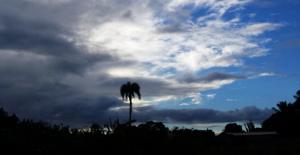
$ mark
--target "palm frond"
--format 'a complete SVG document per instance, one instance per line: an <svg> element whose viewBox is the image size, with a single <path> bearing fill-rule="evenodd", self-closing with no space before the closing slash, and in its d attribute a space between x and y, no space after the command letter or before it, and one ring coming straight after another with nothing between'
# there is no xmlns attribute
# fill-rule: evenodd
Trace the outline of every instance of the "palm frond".
<svg viewBox="0 0 300 155"><path fill-rule="evenodd" d="M286 101L282 101L278 103L277 106L279 108L277 108L279 112L287 112L293 109L293 104L289 103Z"/></svg>
<svg viewBox="0 0 300 155"><path fill-rule="evenodd" d="M120 93L121 95L123 100L126 99L127 101L128 96L127 92L128 94L128 86L125 84L123 84L120 88Z"/></svg>
<svg viewBox="0 0 300 155"><path fill-rule="evenodd" d="M294 95L294 97L297 101L300 97L300 91L299 89L296 93L296 95Z"/></svg>
<svg viewBox="0 0 300 155"><path fill-rule="evenodd" d="M136 83L132 83L131 88L133 95L133 97L135 92L137 94L139 99L141 99L140 86Z"/></svg>

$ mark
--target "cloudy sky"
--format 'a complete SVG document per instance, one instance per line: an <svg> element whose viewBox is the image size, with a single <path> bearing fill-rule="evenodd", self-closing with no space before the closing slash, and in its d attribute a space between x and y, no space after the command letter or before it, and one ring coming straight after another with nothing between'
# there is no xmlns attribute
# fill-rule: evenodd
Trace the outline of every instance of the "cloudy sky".
<svg viewBox="0 0 300 155"><path fill-rule="evenodd" d="M294 0L105 0L0 0L0 106L21 117L80 126L93 122L105 122L110 119L126 120L128 116L128 104L120 99L119 87L128 81L138 82L141 86L142 100L134 100L134 117L139 121L153 120L178 123L204 123L252 120L261 121L273 112L269 109L282 100L290 101L300 85L299 65L300 35L300 1Z"/></svg>

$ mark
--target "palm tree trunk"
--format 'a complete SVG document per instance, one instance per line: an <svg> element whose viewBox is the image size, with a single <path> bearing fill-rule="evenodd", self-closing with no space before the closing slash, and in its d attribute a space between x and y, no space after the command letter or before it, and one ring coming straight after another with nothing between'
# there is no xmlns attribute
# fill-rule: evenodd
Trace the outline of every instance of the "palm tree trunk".
<svg viewBox="0 0 300 155"><path fill-rule="evenodd" d="M132 99L133 98L129 97L130 104L129 115L129 126L131 126L132 118Z"/></svg>

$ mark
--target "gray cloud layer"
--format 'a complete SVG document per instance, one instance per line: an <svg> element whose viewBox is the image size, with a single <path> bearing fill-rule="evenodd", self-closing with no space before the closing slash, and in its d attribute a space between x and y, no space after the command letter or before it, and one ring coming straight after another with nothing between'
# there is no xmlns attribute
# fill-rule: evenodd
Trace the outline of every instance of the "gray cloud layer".
<svg viewBox="0 0 300 155"><path fill-rule="evenodd" d="M108 105L112 106L116 99L92 95L86 93L73 85L68 78L83 77L88 70L97 63L112 61L111 55L107 54L93 54L89 53L87 48L79 44L77 40L73 40L76 34L72 30L77 19L77 15L80 11L75 7L65 6L60 6L54 7L40 4L28 1L12 1L1 2L0 11L0 81L0 105L6 107L9 111L18 113L23 117L30 117L40 119L48 119L52 116L59 115L59 109L68 109L71 113L76 113L76 109L72 108L78 104L82 106L92 104L97 105L100 109ZM101 104L95 100L101 100ZM84 80L79 81L84 83Z"/></svg>
<svg viewBox="0 0 300 155"><path fill-rule="evenodd" d="M214 73L211 73L203 77L195 77L191 75L187 75L182 78L183 81L188 82L209 82L223 80L231 80L246 79L247 77L240 75L236 75L224 73L216 72L212 72Z"/></svg>
<svg viewBox="0 0 300 155"><path fill-rule="evenodd" d="M161 121L171 123L208 123L225 122L246 121L251 120L256 122L260 122L264 120L270 116L274 111L270 109L259 109L255 107L245 107L245 108L228 111L221 111L209 109L163 109L159 110L155 109L151 107L145 107L135 108L133 115L133 117L136 121L141 122L154 120L157 121ZM122 122L126 122L128 118L128 108L124 107L118 110L112 110L112 108L120 106L120 101L111 102L111 99L102 98L98 102L102 103L109 101L110 104L102 104L86 105L86 101L73 104L70 106L65 106L51 107L47 110L42 110L42 115L40 115L40 119L46 120L53 123L59 123L63 122L73 126L81 127L89 124L94 122L101 123L106 123L110 120L118 119Z"/></svg>
<svg viewBox="0 0 300 155"><path fill-rule="evenodd" d="M137 112L136 117L141 119L144 120L160 120L177 122L184 123L206 123L211 122L244 121L246 120L261 121L265 119L270 116L273 112L271 109L259 109L255 107L245 107L245 108L229 111L221 111L209 109L195 109L165 110L152 110L147 109L147 110L143 109Z"/></svg>

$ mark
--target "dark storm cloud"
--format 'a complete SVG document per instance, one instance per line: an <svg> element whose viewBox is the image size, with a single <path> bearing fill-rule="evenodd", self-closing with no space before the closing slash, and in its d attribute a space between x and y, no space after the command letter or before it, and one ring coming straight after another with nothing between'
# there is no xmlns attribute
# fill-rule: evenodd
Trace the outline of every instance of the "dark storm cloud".
<svg viewBox="0 0 300 155"><path fill-rule="evenodd" d="M161 120L174 122L185 123L190 123L217 122L240 121L250 120L257 121L261 121L265 119L270 116L273 112L271 109L259 109L255 107L245 107L245 108L229 111L221 111L209 109L189 109L167 110L161 110L141 109L141 110L137 112L136 117L139 118L143 120Z"/></svg>
<svg viewBox="0 0 300 155"><path fill-rule="evenodd" d="M221 80L232 80L239 79L243 79L247 78L245 76L235 75L223 73L214 72L216 73L211 73L204 77L200 78L201 81L212 82L210 81Z"/></svg>
<svg viewBox="0 0 300 155"><path fill-rule="evenodd" d="M138 120L136 121L148 121L152 120L168 122L179 123L201 123L220 122L224 122L245 121L250 120L260 122L269 117L274 111L270 109L261 109L254 107L245 107L245 108L228 111L221 111L209 109L164 109L158 110L151 107L144 107L140 108L136 108L132 116ZM127 109L123 109L115 112L114 116L126 120L128 113Z"/></svg>
<svg viewBox="0 0 300 155"><path fill-rule="evenodd" d="M107 60L111 59L111 56L107 54L90 54L86 52L87 50L85 47L78 45L78 41L73 39L76 38L71 30L73 22L67 22L64 24L68 25L69 29L65 26L60 23L55 23L55 21L51 21L51 18L44 12L44 19L40 19L39 14L36 15L39 20L34 19L32 16L36 16L32 13L35 13L31 9L35 10L34 5L30 7L24 4L25 9L20 9L23 11L16 11L15 9L9 10L12 12L5 12L1 11L0 14L1 27L0 30L0 50L12 50L16 52L25 53L34 53L38 55L42 55L47 56L47 61L52 61L52 66L56 67L57 69L65 72L69 72L78 73L82 71L90 65L99 61ZM25 16L28 12L28 18ZM66 18L70 18L67 15ZM5 5L1 7L5 7ZM69 39L72 38L73 40Z"/></svg>
<svg viewBox="0 0 300 155"><path fill-rule="evenodd" d="M77 38L74 29L80 14L82 11L75 5L67 4L69 5L57 5L54 7L50 5L41 4L33 1L20 1L13 0L9 1L1 2L0 11L0 49L3 58L5 54L9 56L11 60L7 63L14 65L13 63L19 63L20 59L25 58L32 59L32 61L41 61L42 65L41 70L41 74L48 72L74 73L79 74L98 62L111 60L113 58L108 54L92 54L88 52L87 48L80 44L80 42ZM24 72L30 71L30 66L26 69L19 75L28 74ZM13 68L8 68L6 69L14 70L13 66L9 66ZM13 54L15 58L11 58ZM38 57L41 59L36 59Z"/></svg>
<svg viewBox="0 0 300 155"><path fill-rule="evenodd" d="M85 92L71 84L72 80L65 80L71 77L81 77L85 75L85 72L96 64L114 60L109 54L91 54L77 39L75 29L78 18L81 12L78 6L60 5L53 6L39 3L32 1L21 1L17 0L1 1L0 10L0 92L0 105L7 109L8 111L16 113L22 117L35 119L50 120L60 112L65 113L59 118L62 120L73 117L69 114L76 116L81 114L76 114L76 108L82 109L87 108L94 107L101 113L106 110L106 106L113 106L117 99L92 95ZM82 83L86 81L81 80Z"/></svg>
<svg viewBox="0 0 300 155"><path fill-rule="evenodd" d="M212 73L210 73L205 76L201 77L196 77L192 75L187 75L183 76L180 80L186 82L209 82L225 80L231 80L246 79L246 77L241 75L236 75L224 73L214 72Z"/></svg>
<svg viewBox="0 0 300 155"><path fill-rule="evenodd" d="M94 122L97 122L102 124L107 122L109 119L114 118L114 114L109 112L109 109L113 107L122 105L120 101L118 99L114 98L103 97L99 97L95 99L85 98L77 99L77 100L71 103L71 105L66 104L54 105L43 106L42 109L36 111L35 110L33 114L30 114L37 119L44 120L53 123L61 123L68 124L68 125L81 127L85 125L88 125Z"/></svg>
<svg viewBox="0 0 300 155"><path fill-rule="evenodd" d="M261 109L254 107L247 107L239 109L228 111L221 111L210 109L163 109L159 110L152 107L140 107L134 109L133 117L136 121L140 122L151 121L161 121L167 123L211 123L224 122L247 121L249 120L257 122L261 122L267 118L273 113L273 109ZM102 106L95 104L92 106L88 106L83 103L77 103L70 107L60 107L52 108L50 112L46 110L44 114L45 119L49 119L49 121L56 122L65 122L70 125L77 126L87 125L93 122L102 123L100 124L107 123L110 119L115 120L117 119L124 123L128 120L128 106L121 103L117 100L115 100L114 104L109 104ZM111 110L119 106L123 107L118 110ZM98 102L106 102L105 98Z"/></svg>

